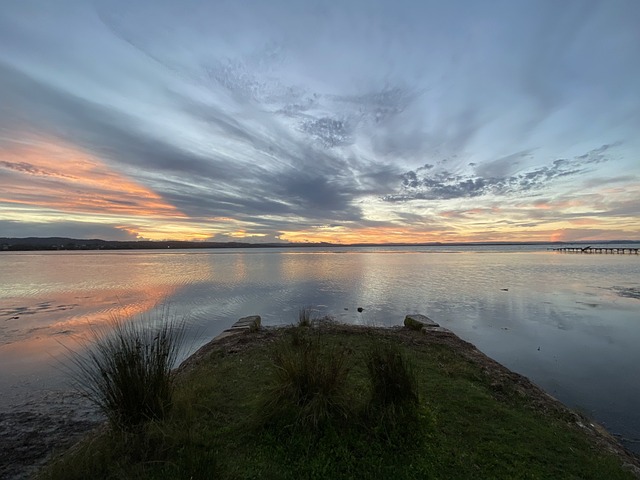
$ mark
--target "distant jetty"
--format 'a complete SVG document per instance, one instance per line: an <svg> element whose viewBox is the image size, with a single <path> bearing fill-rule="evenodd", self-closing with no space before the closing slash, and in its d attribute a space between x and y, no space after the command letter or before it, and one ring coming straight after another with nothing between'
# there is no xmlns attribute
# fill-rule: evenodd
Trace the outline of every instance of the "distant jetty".
<svg viewBox="0 0 640 480"><path fill-rule="evenodd" d="M597 254L639 254L640 248L620 247L596 247L589 246L585 247L569 247L551 248L547 249L557 252L564 253L574 253Z"/></svg>

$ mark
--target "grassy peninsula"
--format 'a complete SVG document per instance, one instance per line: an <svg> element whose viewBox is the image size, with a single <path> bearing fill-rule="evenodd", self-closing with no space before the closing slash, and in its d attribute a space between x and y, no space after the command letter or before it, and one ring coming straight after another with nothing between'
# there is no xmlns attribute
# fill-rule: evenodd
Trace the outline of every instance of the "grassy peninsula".
<svg viewBox="0 0 640 480"><path fill-rule="evenodd" d="M301 321L299 326L249 331L207 344L182 365L176 375L172 406L163 419L151 420L133 429L103 428L51 462L38 476L43 479L128 478L171 479L239 479L456 478L636 479L638 462L596 426L563 406L520 375L512 373L448 331L420 332L408 328L382 329Z"/></svg>

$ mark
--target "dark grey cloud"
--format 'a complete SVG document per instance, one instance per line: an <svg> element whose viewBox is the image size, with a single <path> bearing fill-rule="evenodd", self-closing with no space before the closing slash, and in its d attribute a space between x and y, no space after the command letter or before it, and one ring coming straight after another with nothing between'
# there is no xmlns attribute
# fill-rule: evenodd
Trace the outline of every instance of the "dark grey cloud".
<svg viewBox="0 0 640 480"><path fill-rule="evenodd" d="M0 88L11 93L0 107L0 128L10 135L31 134L63 140L69 144L76 145L109 160L140 169L154 169L198 175L213 176L225 176L234 166L215 159L192 153L176 147L165 138L154 137L140 130L139 122L132 116L108 106L85 100L65 91L53 88L10 68L0 62Z"/></svg>
<svg viewBox="0 0 640 480"><path fill-rule="evenodd" d="M359 163L357 159L343 160L288 139L285 131L272 143L248 129L225 113L212 108L206 110L213 129L223 129L226 136L236 138L258 158L277 157L282 166L236 163L231 155L197 154L178 147L164 139L151 137L139 130L135 120L112 109L91 103L40 84L0 64L2 81L27 86L30 95L15 87L9 102L0 107L7 112L33 112L32 123L40 134L45 133L83 147L120 165L121 170L134 169L139 172L134 174L164 198L189 215L230 216L237 218L257 213L286 215L309 216L322 220L334 217L357 218L360 210L349 204L360 192L352 186L354 173L350 173L348 164ZM375 182L375 176L366 175L370 184ZM4 125L5 129L14 127L7 121Z"/></svg>
<svg viewBox="0 0 640 480"><path fill-rule="evenodd" d="M135 236L128 232L122 229L114 228L113 226L94 223L68 221L39 223L30 223L0 219L0 236L14 238L37 237L60 237L94 239L127 240L136 240Z"/></svg>
<svg viewBox="0 0 640 480"><path fill-rule="evenodd" d="M377 198L384 197L398 222L414 220L401 201L417 199L451 200L468 198L492 200L562 186L563 179L597 183L602 162L617 162L636 175L640 113L640 62L636 61L640 40L637 34L640 4L632 0L614 3L550 0L483 4L473 1L438 3L403 1L298 2L291 0L232 2L149 0L136 1L27 0L2 6L0 32L0 141L36 137L64 143L92 155L130 180L138 182L195 221L224 216L252 225L253 230L274 235L283 230L316 225L366 225ZM54 177L57 173L18 159L0 159L3 174ZM577 155L597 144L602 147Z"/></svg>
<svg viewBox="0 0 640 480"><path fill-rule="evenodd" d="M636 218L640 218L640 199L635 199L609 202L608 207L608 211L606 212L608 217L615 216Z"/></svg>
<svg viewBox="0 0 640 480"><path fill-rule="evenodd" d="M550 164L510 175L500 175L484 177L474 174L456 174L444 169L437 172L422 173L425 167L412 171L407 171L401 175L401 189L400 193L383 196L384 200L391 202L414 200L444 200L485 196L496 196L517 195L553 186L553 182L562 178L579 176L588 171L591 166L608 161L605 154L612 146L604 145L572 159L557 159ZM480 170L489 173L503 173L517 170L517 166L510 168L508 161L518 164L518 159L530 154L526 152L519 152L488 163L488 168Z"/></svg>

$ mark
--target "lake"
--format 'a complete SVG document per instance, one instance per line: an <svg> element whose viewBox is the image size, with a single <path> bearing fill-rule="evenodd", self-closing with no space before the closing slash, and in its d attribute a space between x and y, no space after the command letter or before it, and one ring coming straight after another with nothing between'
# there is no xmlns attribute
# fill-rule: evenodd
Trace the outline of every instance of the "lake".
<svg viewBox="0 0 640 480"><path fill-rule="evenodd" d="M319 315L331 315L341 322L387 326L400 325L407 313L424 313L509 368L524 375L568 405L596 419L617 436L631 449L640 452L640 366L640 255L561 254L547 251L545 246L488 246L484 247L419 247L180 250L170 251L2 252L0 261L0 410L50 409L56 412L79 407L71 402L60 365L65 362L66 347L78 348L77 338L89 333L89 324L104 324L113 316L125 317L140 314L152 318L163 301L175 315L187 318L189 345L195 349L245 315L261 314L264 326L296 322L299 308L310 305Z"/></svg>

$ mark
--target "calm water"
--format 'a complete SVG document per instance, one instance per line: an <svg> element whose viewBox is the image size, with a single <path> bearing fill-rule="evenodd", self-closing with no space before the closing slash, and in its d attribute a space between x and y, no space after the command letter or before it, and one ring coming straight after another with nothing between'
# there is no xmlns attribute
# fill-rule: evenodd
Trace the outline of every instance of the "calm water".
<svg viewBox="0 0 640 480"><path fill-rule="evenodd" d="M286 249L96 252L0 253L0 409L8 410L57 400L66 388L58 365L65 359L63 345L75 346L74 338L87 333L89 323L103 323L112 315L126 316L146 312L152 316L157 304L166 301L177 315L187 315L191 347L197 347L245 315L260 314L267 325L295 322L299 307L309 305L344 322L392 326L400 324L407 313L424 313L511 369L525 375L565 403L588 414L625 439L626 446L639 452L640 422L640 256L559 254L537 247L382 248Z"/></svg>

